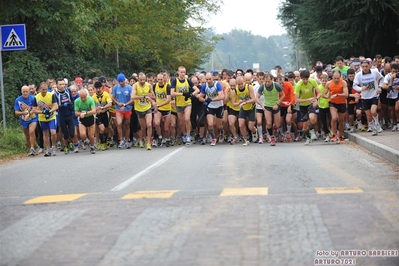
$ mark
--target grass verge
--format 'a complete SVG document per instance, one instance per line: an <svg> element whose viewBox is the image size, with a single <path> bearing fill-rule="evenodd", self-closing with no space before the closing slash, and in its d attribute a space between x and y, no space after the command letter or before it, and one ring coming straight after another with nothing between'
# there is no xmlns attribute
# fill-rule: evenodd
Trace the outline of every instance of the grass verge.
<svg viewBox="0 0 399 266"><path fill-rule="evenodd" d="M2 127L0 130L0 160L5 160L10 159L24 155L27 153L27 148L25 137L21 128L17 126L11 126L6 129L6 132Z"/></svg>

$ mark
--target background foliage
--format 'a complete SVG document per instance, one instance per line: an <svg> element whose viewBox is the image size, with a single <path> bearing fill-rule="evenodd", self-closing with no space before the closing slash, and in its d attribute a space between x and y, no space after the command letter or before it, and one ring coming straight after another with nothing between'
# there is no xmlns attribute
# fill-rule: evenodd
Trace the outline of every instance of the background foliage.
<svg viewBox="0 0 399 266"><path fill-rule="evenodd" d="M204 34L205 29L201 26L203 21L202 12L212 13L219 8L220 1L212 0L155 0L149 1L133 0L19 0L0 0L0 25L15 24L26 24L26 30L28 51L2 52L7 116L7 121L18 121L13 114L13 101L20 93L21 86L32 82L37 84L49 77L74 79L77 75L86 79L101 75L114 76L120 71L129 76L132 72L145 71L157 72L162 68L175 71L179 65L185 65L188 70L198 69L213 47ZM190 25L189 20L196 21L198 26L194 27Z"/></svg>
<svg viewBox="0 0 399 266"><path fill-rule="evenodd" d="M294 41L295 46L294 50L303 50L313 63L318 60L328 63L332 62L336 56L340 55L346 57L363 55L372 58L377 54L382 54L382 56L393 56L399 54L399 1L383 0L326 0L322 1L318 0L284 0L280 8L279 17L287 31Z"/></svg>

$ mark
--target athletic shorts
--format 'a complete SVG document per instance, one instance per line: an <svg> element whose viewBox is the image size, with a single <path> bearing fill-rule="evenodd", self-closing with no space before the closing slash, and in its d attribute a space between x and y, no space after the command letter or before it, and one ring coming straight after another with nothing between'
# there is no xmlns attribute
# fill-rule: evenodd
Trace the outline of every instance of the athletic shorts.
<svg viewBox="0 0 399 266"><path fill-rule="evenodd" d="M395 99L393 99L387 98L388 102L388 106L390 107L394 107L395 106L397 101L399 100L399 96Z"/></svg>
<svg viewBox="0 0 399 266"><path fill-rule="evenodd" d="M125 119L129 119L131 117L132 113L131 111L120 111L116 110L116 114L122 115L121 116Z"/></svg>
<svg viewBox="0 0 399 266"><path fill-rule="evenodd" d="M191 104L189 104L189 105L181 107L176 107L177 114L178 113L184 113L184 112L187 107L191 107Z"/></svg>
<svg viewBox="0 0 399 266"><path fill-rule="evenodd" d="M280 109L280 105L278 105L278 109L277 110L273 110L273 107L264 106L266 110L267 111L271 112L273 115L279 113Z"/></svg>
<svg viewBox="0 0 399 266"><path fill-rule="evenodd" d="M250 122L255 122L255 109L246 110L240 109L239 113L238 118L245 119L247 117Z"/></svg>
<svg viewBox="0 0 399 266"><path fill-rule="evenodd" d="M160 112L163 117L166 117L170 115L171 113L171 111L162 111L158 110L158 112Z"/></svg>
<svg viewBox="0 0 399 266"><path fill-rule="evenodd" d="M281 107L280 105L280 115L281 117L285 117L287 114L288 107ZM292 105L291 107L291 113L294 114L297 112L296 110Z"/></svg>
<svg viewBox="0 0 399 266"><path fill-rule="evenodd" d="M329 102L329 106L332 107L336 108L338 113L345 113L346 111L346 104L337 104Z"/></svg>
<svg viewBox="0 0 399 266"><path fill-rule="evenodd" d="M228 115L232 115L238 117L239 113L239 111L236 111L231 108L228 108Z"/></svg>
<svg viewBox="0 0 399 266"><path fill-rule="evenodd" d="M382 90L379 96L379 101L380 99L381 104L387 105L388 103L387 94L387 90L383 89Z"/></svg>
<svg viewBox="0 0 399 266"><path fill-rule="evenodd" d="M104 127L108 127L109 123L109 119L108 112L103 112L105 113L101 113L97 115L96 124L98 125L102 125L103 123Z"/></svg>
<svg viewBox="0 0 399 266"><path fill-rule="evenodd" d="M256 107L256 111L255 109L256 113L264 114L264 113L263 109L257 109Z"/></svg>
<svg viewBox="0 0 399 266"><path fill-rule="evenodd" d="M136 113L138 118L141 119L139 118L144 118L147 114L151 114L152 113L151 108L147 110L143 112L142 112L135 110L135 114Z"/></svg>
<svg viewBox="0 0 399 266"><path fill-rule="evenodd" d="M25 129L29 129L30 124L33 123L37 123L37 118L35 119L33 119L29 121L20 120L20 125Z"/></svg>
<svg viewBox="0 0 399 266"><path fill-rule="evenodd" d="M171 111L171 114L177 117L177 112L175 112Z"/></svg>
<svg viewBox="0 0 399 266"><path fill-rule="evenodd" d="M355 103L348 104L348 115L353 115L355 114L355 110L362 110L362 104L360 100L359 102Z"/></svg>
<svg viewBox="0 0 399 266"><path fill-rule="evenodd" d="M300 113L301 121L304 122L305 122L309 120L308 114L311 113L316 114L316 108L313 107L313 105L309 105L307 106L300 106Z"/></svg>
<svg viewBox="0 0 399 266"><path fill-rule="evenodd" d="M115 118L116 116L116 112L109 112L110 117Z"/></svg>
<svg viewBox="0 0 399 266"><path fill-rule="evenodd" d="M92 124L93 126L95 121L94 116L90 116L88 117L80 118L80 122L83 126L88 127L92 126Z"/></svg>
<svg viewBox="0 0 399 266"><path fill-rule="evenodd" d="M369 99L362 99L362 101L363 107L365 111L370 110L372 105L377 105L378 107L378 98L376 97Z"/></svg>
<svg viewBox="0 0 399 266"><path fill-rule="evenodd" d="M225 107L221 106L217 108L211 108L207 107L206 110L206 115L216 115L217 118L222 119L223 117L224 108Z"/></svg>
<svg viewBox="0 0 399 266"><path fill-rule="evenodd" d="M45 122L41 121L39 122L43 132L49 130L49 129L52 130L56 130L56 127L55 120L50 120L52 121Z"/></svg>

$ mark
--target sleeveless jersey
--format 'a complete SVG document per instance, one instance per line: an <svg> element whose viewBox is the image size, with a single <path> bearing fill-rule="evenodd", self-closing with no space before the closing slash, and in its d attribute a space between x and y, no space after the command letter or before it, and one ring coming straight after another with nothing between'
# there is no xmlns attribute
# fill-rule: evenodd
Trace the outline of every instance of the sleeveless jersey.
<svg viewBox="0 0 399 266"><path fill-rule="evenodd" d="M329 86L329 87L331 94L332 95L336 94L340 94L344 92L343 91L342 79L339 79L338 85L337 83L336 85L334 81L332 81ZM342 97L336 96L338 97L332 98L331 97L330 102L336 104L346 104L346 99Z"/></svg>
<svg viewBox="0 0 399 266"><path fill-rule="evenodd" d="M244 90L242 91L237 87L235 91L238 98L238 102L240 100L248 101L251 100L249 86L248 84L245 84ZM254 104L251 103L243 105L243 110L247 111L253 109L253 105Z"/></svg>
<svg viewBox="0 0 399 266"><path fill-rule="evenodd" d="M167 100L168 92L168 86L170 86L166 83L162 86L164 87L160 87L158 83L156 83L154 91L155 92L156 100L156 104L159 105L163 103ZM169 103L165 105L158 108L158 110L163 111L170 111L171 109L171 103Z"/></svg>
<svg viewBox="0 0 399 266"><path fill-rule="evenodd" d="M265 83L263 89L264 101L264 105L267 107L272 107L278 103L279 99L279 93L276 88L275 86L275 82L272 82L273 86L272 90L270 91L269 92L266 88L266 87Z"/></svg>
<svg viewBox="0 0 399 266"><path fill-rule="evenodd" d="M233 95L234 91L238 88L236 87L232 87L230 90L229 100L227 104L228 107L235 111L239 111L240 109L240 107L238 106L234 106L232 103L233 99ZM237 102L239 101L238 96L236 98Z"/></svg>
<svg viewBox="0 0 399 266"><path fill-rule="evenodd" d="M41 93L40 93L35 96L37 105L38 106L38 110L42 110L41 111L45 109L49 110L52 108L53 104L53 100L55 100L54 94L47 92L45 96L43 97ZM57 119L56 118L56 115L54 111L49 118L50 119L46 119L44 114L39 114L38 119L41 122L46 122Z"/></svg>
<svg viewBox="0 0 399 266"><path fill-rule="evenodd" d="M179 79L180 78L176 78L176 83L175 92L181 93L188 92L189 92L189 84L186 78L182 83ZM190 96L185 102L185 97L183 96L176 96L176 107L184 107L191 104L191 100Z"/></svg>
<svg viewBox="0 0 399 266"><path fill-rule="evenodd" d="M92 97L94 101L96 107L99 106L104 106L110 102L112 102L112 100L108 92L103 91L103 93L99 95L96 92ZM100 112L103 113L107 112L108 111L104 109Z"/></svg>
<svg viewBox="0 0 399 266"><path fill-rule="evenodd" d="M134 108L135 110L140 112L144 112L150 109L151 108L151 104L148 99L137 99L136 101L135 99ZM150 87L149 83L145 82L144 86L140 86L142 85L138 82L136 84L136 96L148 96L150 93Z"/></svg>

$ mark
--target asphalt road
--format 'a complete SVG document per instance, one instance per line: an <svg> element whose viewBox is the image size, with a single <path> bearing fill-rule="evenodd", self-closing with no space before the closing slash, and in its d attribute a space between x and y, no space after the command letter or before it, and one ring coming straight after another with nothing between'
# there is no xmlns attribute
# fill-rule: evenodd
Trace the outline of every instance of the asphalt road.
<svg viewBox="0 0 399 266"><path fill-rule="evenodd" d="M214 147L200 145L155 148L151 151L136 148L128 150L112 149L92 155L87 151L66 155L59 153L54 157L46 158L41 155L0 165L0 265L311 265L333 257L348 265L356 261L356 265L399 265L399 171L397 167L353 144L327 144L316 142L309 147L299 143L279 143L275 146L253 144L249 146L221 144ZM359 250L368 252L366 256L341 253L336 256L330 251ZM394 250L384 256L374 257L372 250Z"/></svg>

